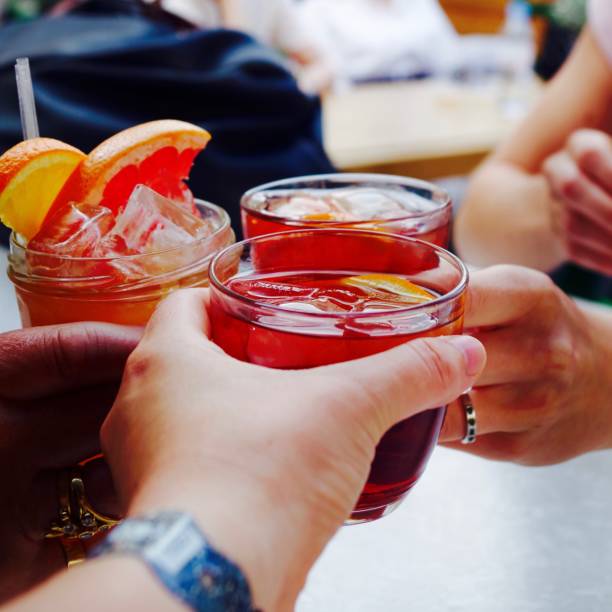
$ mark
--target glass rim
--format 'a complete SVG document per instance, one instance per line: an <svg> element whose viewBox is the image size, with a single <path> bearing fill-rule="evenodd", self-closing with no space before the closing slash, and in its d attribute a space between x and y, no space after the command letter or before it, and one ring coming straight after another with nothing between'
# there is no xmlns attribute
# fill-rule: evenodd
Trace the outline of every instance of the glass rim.
<svg viewBox="0 0 612 612"><path fill-rule="evenodd" d="M241 198L240 207L250 213L258 214L265 218L285 221L288 224L294 224L306 227L336 226L341 225L345 227L379 223L380 224L422 218L448 210L452 208L452 199L447 191L432 183L416 178L385 174L367 173L344 173L340 172L293 177L272 181L252 188L245 192ZM390 218L380 219L368 219L352 221L322 220L292 219L265 211L259 210L249 205L254 196L264 191L301 182L330 181L336 180L347 181L347 187L351 181L355 183L366 181L396 184L400 186L428 189L437 196L431 200L441 205L433 211L413 212Z"/></svg>
<svg viewBox="0 0 612 612"><path fill-rule="evenodd" d="M240 241L226 247L217 253L212 260L209 267L209 276L210 286L226 296L253 307L262 308L280 314L290 314L308 319L369 318L373 319L388 316L394 317L437 307L452 301L464 293L468 287L469 273L467 266L455 255L446 249L420 239L394 234L389 234L373 230L364 230L345 228L326 228L324 229L299 229L262 235ZM431 301L402 308L365 313L356 312L318 313L307 312L280 307L264 301L250 298L232 290L223 283L217 276L215 268L221 258L233 249L241 249L250 244L267 240L272 238L277 239L281 236L334 234L359 235L379 238L382 236L402 242L408 242L425 246L457 266L462 275L450 291Z"/></svg>
<svg viewBox="0 0 612 612"><path fill-rule="evenodd" d="M132 261L149 257L157 257L163 255L167 255L178 252L187 248L192 248L216 237L231 228L231 220L227 211L221 207L205 200L195 199L194 202L200 207L211 209L218 214L221 220L221 225L212 233L197 239L191 242L153 252L124 255L119 255L107 257L78 257L29 249L27 245L25 246L18 241L17 234L11 230L10 239L10 246L32 255L47 258L54 258L60 261L71 263L77 263L86 262L97 263L117 261Z"/></svg>
<svg viewBox="0 0 612 612"><path fill-rule="evenodd" d="M443 212L451 208L453 203L449 193L444 189L426 181L420 179L389 174L378 174L363 172L334 172L325 174L312 174L271 181L250 189L240 198L240 207L250 213L258 214L267 219L278 219L290 223L306 227L311 226L315 227L341 225L345 227L370 223L389 223L411 219L418 219ZM430 190L436 196L432 201L441 203L439 207L434 210L405 214L385 219L363 219L359 221L345 221L302 219L291 219L265 211L259 210L249 205L254 196L264 191L301 182L305 183L317 181L332 181L335 180L346 181L348 187L351 182L367 181L383 183L390 183L404 187L412 187Z"/></svg>

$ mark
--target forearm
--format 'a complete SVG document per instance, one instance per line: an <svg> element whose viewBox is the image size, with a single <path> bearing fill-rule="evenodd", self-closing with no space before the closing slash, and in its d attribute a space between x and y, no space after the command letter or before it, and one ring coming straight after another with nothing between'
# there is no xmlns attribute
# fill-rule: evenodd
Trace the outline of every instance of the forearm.
<svg viewBox="0 0 612 612"><path fill-rule="evenodd" d="M265 485L228 466L224 469L215 469L214 465L200 470L194 466L192 475L184 471L177 479L177 471L171 469L137 494L129 511L134 514L170 509L188 510L215 547L240 567L249 581L256 606L268 612L291 610L303 585L309 569L322 549L316 542L305 542L298 527L310 519L303 515L303 507L283 497L283 492L266 490ZM186 486L184 482L196 482L196 486ZM208 472L208 477L202 478L203 471Z"/></svg>
<svg viewBox="0 0 612 612"><path fill-rule="evenodd" d="M5 612L33 612L55 609L65 612L79 612L86 608L90 612L119 612L135 610L155 610L161 612L179 612L185 609L163 586L145 564L137 559L121 556L108 557L89 561L73 569L64 572L35 590L2 609Z"/></svg>
<svg viewBox="0 0 612 612"><path fill-rule="evenodd" d="M510 163L494 158L482 166L473 178L466 198L459 213L455 227L454 240L461 256L469 263L480 266L502 263L512 263L549 271L563 262L565 258L562 246L553 229L549 191L544 178L539 174L531 174Z"/></svg>
<svg viewBox="0 0 612 612"><path fill-rule="evenodd" d="M169 470L168 475L160 474L135 495L128 512L128 517L170 510L184 511L191 515L214 547L240 567L249 581L255 605L267 612L291 610L310 566L320 551L316 543L302 541L299 526L305 519L295 514L301 510L283 502L246 479L230 476L231 470L223 471L209 467L210 476L194 478L183 470ZM67 612L81 610L85 601L89 612L101 612L131 610L158 610L162 612L184 610L183 606L162 584L142 560L116 555L88 561L79 567L63 572L5 608L2 612L33 612L53 607Z"/></svg>

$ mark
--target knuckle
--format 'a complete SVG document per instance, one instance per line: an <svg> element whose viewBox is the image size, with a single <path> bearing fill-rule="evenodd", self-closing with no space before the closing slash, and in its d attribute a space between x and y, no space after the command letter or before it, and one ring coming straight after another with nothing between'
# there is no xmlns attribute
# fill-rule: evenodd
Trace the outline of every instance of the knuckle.
<svg viewBox="0 0 612 612"><path fill-rule="evenodd" d="M518 462L523 463L528 455L531 447L530 441L527 435L523 434L509 434L502 440L500 440L497 446L497 458L504 461Z"/></svg>
<svg viewBox="0 0 612 612"><path fill-rule="evenodd" d="M545 369L547 376L555 381L556 392L569 387L573 382L576 371L578 359L578 352L576 343L569 332L555 333L550 339L545 349ZM547 404L554 404L554 402L549 400Z"/></svg>
<svg viewBox="0 0 612 612"><path fill-rule="evenodd" d="M138 348L131 354L127 360L124 372L124 379L129 381L142 379L150 375L157 370L162 359L160 353L151 351L146 348Z"/></svg>
<svg viewBox="0 0 612 612"><path fill-rule="evenodd" d="M557 178L556 190L563 198L570 199L576 199L580 198L583 192L583 182L578 172L569 172L563 176Z"/></svg>
<svg viewBox="0 0 612 612"><path fill-rule="evenodd" d="M538 289L547 284L551 279L545 274L536 270L515 265L507 264L494 266L490 269L492 274L504 279L509 286L515 286L528 289L529 290Z"/></svg>
<svg viewBox="0 0 612 612"><path fill-rule="evenodd" d="M51 371L55 371L62 378L69 378L77 366L72 358L75 352L73 349L75 345L75 332L74 328L67 326L58 326L51 329L48 334L45 334L42 338L44 348L43 353L47 358L49 367ZM87 351L87 341L83 345L83 349ZM82 330L78 333L89 333ZM79 350L75 353L79 355Z"/></svg>
<svg viewBox="0 0 612 612"><path fill-rule="evenodd" d="M411 343L412 350L416 352L425 370L428 379L434 383L444 386L449 386L453 384L458 375L458 371L454 362L446 358L437 348L433 346L430 340L426 339L420 339Z"/></svg>
<svg viewBox="0 0 612 612"><path fill-rule="evenodd" d="M602 155L610 148L610 138L604 133L598 130L586 129L581 129L573 133L568 139L568 147L578 162L584 161L588 161L589 159L600 160Z"/></svg>

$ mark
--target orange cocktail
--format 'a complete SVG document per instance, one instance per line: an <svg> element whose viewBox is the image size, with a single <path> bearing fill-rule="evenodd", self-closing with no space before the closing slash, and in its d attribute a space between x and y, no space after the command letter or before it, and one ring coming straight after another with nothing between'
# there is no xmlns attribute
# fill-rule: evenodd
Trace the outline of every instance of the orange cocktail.
<svg viewBox="0 0 612 612"><path fill-rule="evenodd" d="M24 141L0 157L0 219L12 229L9 275L14 284L23 326L30 326L90 320L137 325L145 324L158 302L173 289L207 285L209 261L216 252L232 243L234 238L227 213L213 204L195 201L185 182L194 159L210 139L210 134L197 126L173 120L162 120L136 126L115 135L102 143L87 155L59 141L41 138Z"/></svg>
<svg viewBox="0 0 612 612"><path fill-rule="evenodd" d="M208 285L208 267L211 259L219 250L232 243L234 239L228 214L221 208L205 202L198 202L199 213L210 223L211 233L187 243L155 253L96 258L76 257L37 252L19 244L15 234L11 238L11 252L9 258L9 276L14 284L22 323L24 327L80 321L101 321L132 325L144 325L161 299L174 289L204 286Z"/></svg>

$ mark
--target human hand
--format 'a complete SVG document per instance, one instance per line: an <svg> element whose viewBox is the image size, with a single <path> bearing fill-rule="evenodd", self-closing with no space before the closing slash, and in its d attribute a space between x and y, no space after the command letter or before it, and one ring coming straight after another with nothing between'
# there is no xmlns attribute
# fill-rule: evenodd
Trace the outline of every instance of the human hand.
<svg viewBox="0 0 612 612"><path fill-rule="evenodd" d="M449 408L440 439L453 447L492 459L512 461L528 465L541 465L557 463L591 450L610 447L612 439L611 383L609 350L612 331L612 319L593 317L582 311L542 273L514 266L496 266L472 274L466 308L466 332L471 331L486 347L488 358L486 368L470 395L476 411L478 434L476 443L467 446L456 444L465 434L465 413L459 402L454 402Z"/></svg>
<svg viewBox="0 0 612 612"><path fill-rule="evenodd" d="M205 308L208 292L201 290L175 292L158 307L137 350L129 358L119 396L102 429L102 443L120 495L129 515L165 509L187 510L196 518L215 546L239 563L251 581L256 603L265 610L291 609L312 563L352 509L365 482L377 442L391 425L424 409L447 403L469 387L483 367L484 353L479 343L469 337L421 339L366 359L306 370L280 371L234 360L207 339L209 324Z"/></svg>
<svg viewBox="0 0 612 612"><path fill-rule="evenodd" d="M0 334L0 485L2 492L0 511L0 602L28 589L65 565L62 549L56 541L43 539L43 534L58 516L57 472L62 468L71 466L100 452L99 429L114 400L126 359L141 335L141 330L105 324L80 323L27 329ZM85 475L89 496L98 511L113 514L117 507L108 471L98 461L90 465Z"/></svg>
<svg viewBox="0 0 612 612"><path fill-rule="evenodd" d="M569 259L581 265L607 275L612 274L612 138L602 131L583 129L573 133L568 140L564 149L551 156L544 162L542 170L548 182L553 199L552 219L553 223Z"/></svg>

